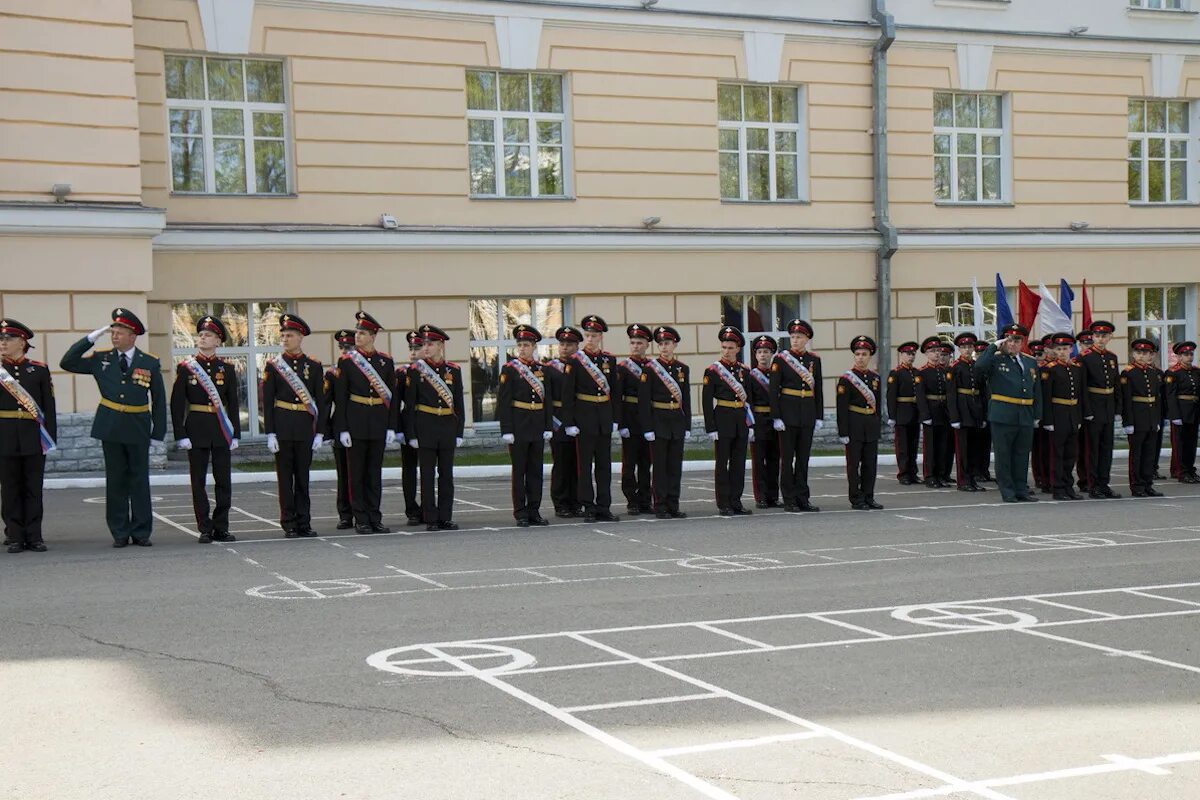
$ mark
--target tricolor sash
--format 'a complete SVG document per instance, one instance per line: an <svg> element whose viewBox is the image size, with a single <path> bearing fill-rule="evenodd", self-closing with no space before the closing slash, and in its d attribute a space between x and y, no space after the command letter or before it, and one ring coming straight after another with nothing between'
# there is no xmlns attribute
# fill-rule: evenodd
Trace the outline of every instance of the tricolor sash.
<svg viewBox="0 0 1200 800"><path fill-rule="evenodd" d="M45 426L45 415L36 401L25 388L7 370L0 367L0 384L10 393L21 408L31 415L38 426L41 450L44 456L56 444Z"/></svg>
<svg viewBox="0 0 1200 800"><path fill-rule="evenodd" d="M611 397L611 391L608 380L600 369L591 358L582 351L578 351L574 354L574 358L580 363L603 393L607 397Z"/></svg>
<svg viewBox="0 0 1200 800"><path fill-rule="evenodd" d="M371 387L382 400L385 408L390 409L392 398L392 392L369 360L357 350L350 350L346 354L366 379Z"/></svg>
<svg viewBox="0 0 1200 800"><path fill-rule="evenodd" d="M508 363L530 386L533 390L539 401L544 401L545 397L545 388L542 380L537 377L530 368L519 359L514 359Z"/></svg>
<svg viewBox="0 0 1200 800"><path fill-rule="evenodd" d="M682 407L683 397L682 390L678 383L666 368L656 359L648 362L649 367L666 387L671 395L675 403L680 404L680 411L682 414Z"/></svg>
<svg viewBox="0 0 1200 800"><path fill-rule="evenodd" d="M869 408L874 412L877 407L877 399L875 394L867 385L853 370L847 370L843 376L859 393L867 403Z"/></svg>
<svg viewBox="0 0 1200 800"><path fill-rule="evenodd" d="M561 374L563 371L563 366L561 362L557 359L550 359L544 362L544 366L553 369Z"/></svg>
<svg viewBox="0 0 1200 800"><path fill-rule="evenodd" d="M770 385L768 376L762 372L759 368L756 367L751 369L751 374L763 389L769 391L769 385Z"/></svg>
<svg viewBox="0 0 1200 800"><path fill-rule="evenodd" d="M432 368L424 359L419 359L415 364L422 378L431 385L440 398L446 405L450 409L454 409L453 394L448 385L437 371Z"/></svg>
<svg viewBox="0 0 1200 800"><path fill-rule="evenodd" d="M316 403L306 385L287 362L282 353L271 357L270 362L276 369L296 395L307 408L315 423L318 417L318 411Z"/></svg>
<svg viewBox="0 0 1200 800"><path fill-rule="evenodd" d="M717 361L711 366L722 380L735 394L743 404L746 416L747 425L752 427L755 423L754 415L744 386L721 361Z"/></svg>
<svg viewBox="0 0 1200 800"><path fill-rule="evenodd" d="M810 389L815 391L815 385L816 381L811 371L807 368L788 350L784 350L779 354L783 360L802 380Z"/></svg>
<svg viewBox="0 0 1200 800"><path fill-rule="evenodd" d="M230 418L215 385L207 372L194 357L187 357L182 362L184 366L192 375L208 397L210 405L214 408L222 435L228 445L234 439L234 429Z"/></svg>
<svg viewBox="0 0 1200 800"><path fill-rule="evenodd" d="M624 367L636 378L640 379L643 372L643 370L641 366L631 358L620 360L619 365Z"/></svg>

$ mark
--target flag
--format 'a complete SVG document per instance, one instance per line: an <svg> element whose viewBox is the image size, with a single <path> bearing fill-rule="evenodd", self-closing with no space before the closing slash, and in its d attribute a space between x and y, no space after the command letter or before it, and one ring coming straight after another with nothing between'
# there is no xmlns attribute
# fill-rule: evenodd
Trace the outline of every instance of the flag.
<svg viewBox="0 0 1200 800"><path fill-rule="evenodd" d="M1090 302L1087 289L1086 279L1084 279L1082 285L1082 330L1090 330L1093 321Z"/></svg>
<svg viewBox="0 0 1200 800"><path fill-rule="evenodd" d="M1023 281L1019 281L1019 323L1033 334L1035 321L1041 300L1040 296L1029 289Z"/></svg>
<svg viewBox="0 0 1200 800"><path fill-rule="evenodd" d="M1032 335L1039 339L1051 334L1070 330L1072 325L1070 317L1065 314L1044 284L1039 284L1039 292L1040 300L1036 313Z"/></svg>
<svg viewBox="0 0 1200 800"><path fill-rule="evenodd" d="M1075 298L1075 294L1065 279L1060 279L1059 296L1059 306L1068 321L1068 327L1061 330L1071 333L1074 333L1073 322L1072 302ZM1078 356L1078 347L1073 345L1071 351L1072 358Z"/></svg>
<svg viewBox="0 0 1200 800"><path fill-rule="evenodd" d="M977 338L981 341L985 339L984 328L984 307L981 295L977 285L977 279L973 277L972 281L974 332Z"/></svg>
<svg viewBox="0 0 1200 800"><path fill-rule="evenodd" d="M1013 317L1011 309L1008 303L1006 292L1000 273L996 272L996 281L997 323L997 338L1000 338L1000 332L1007 326L1013 324Z"/></svg>

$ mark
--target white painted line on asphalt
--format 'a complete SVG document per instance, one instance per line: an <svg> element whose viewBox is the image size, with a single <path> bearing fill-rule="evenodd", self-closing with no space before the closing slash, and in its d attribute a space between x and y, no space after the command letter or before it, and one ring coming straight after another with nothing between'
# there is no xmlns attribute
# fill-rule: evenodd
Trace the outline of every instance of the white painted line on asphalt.
<svg viewBox="0 0 1200 800"><path fill-rule="evenodd" d="M1100 617L1119 618L1120 615L1086 608L1038 598L1033 598L1032 601L1037 603L1096 615Z"/></svg>
<svg viewBox="0 0 1200 800"><path fill-rule="evenodd" d="M615 566L622 567L637 571L655 577L662 577L668 574L649 569L627 562L613 562Z"/></svg>
<svg viewBox="0 0 1200 800"><path fill-rule="evenodd" d="M566 582L562 579L530 568L519 568L517 571L525 573L535 577L541 578L548 582L557 583L561 583Z"/></svg>
<svg viewBox="0 0 1200 800"><path fill-rule="evenodd" d="M1130 590L1125 593L1142 597L1195 607L1200 607L1200 603L1195 602L1142 591Z"/></svg>
<svg viewBox="0 0 1200 800"><path fill-rule="evenodd" d="M926 518L910 516L907 516L899 514L894 514L897 518L913 521L929 522Z"/></svg>
<svg viewBox="0 0 1200 800"><path fill-rule="evenodd" d="M1200 666L1195 666L1159 658L1137 651L1124 650L1100 644L1070 638L1037 630L1031 630L1027 627L1016 629L1018 632L1042 638L1096 650L1112 655L1130 658L1172 668L1190 672L1200 674Z"/></svg>
<svg viewBox="0 0 1200 800"><path fill-rule="evenodd" d="M573 714L582 712L665 704L684 702L706 699L718 698L722 696L713 692L702 693L624 701L619 701L561 708L564 712Z"/></svg>
<svg viewBox="0 0 1200 800"><path fill-rule="evenodd" d="M152 512L154 517L164 523L194 538L198 539L200 534L156 512Z"/></svg>
<svg viewBox="0 0 1200 800"><path fill-rule="evenodd" d="M371 557L360 552L354 552L353 554L357 557L363 559L368 559Z"/></svg>
<svg viewBox="0 0 1200 800"><path fill-rule="evenodd" d="M698 753L712 752L733 749L752 748L767 745L825 737L825 733L814 731L805 731L796 733L759 737L750 739L732 740L697 745L677 747L651 751L651 755L663 758L668 758Z"/></svg>
<svg viewBox="0 0 1200 800"><path fill-rule="evenodd" d="M472 506L478 509L490 511L500 511L496 507L459 498L455 498L455 503L461 503Z"/></svg>
<svg viewBox="0 0 1200 800"><path fill-rule="evenodd" d="M892 638L888 634L847 622L843 620L817 614L809 615L810 619L866 634L878 638Z"/></svg>
<svg viewBox="0 0 1200 800"><path fill-rule="evenodd" d="M397 573L437 587L443 589L451 588L448 585L416 573L391 565L385 564L385 568L392 570Z"/></svg>
<svg viewBox="0 0 1200 800"><path fill-rule="evenodd" d="M276 529L281 529L281 525L277 521L269 519L247 511L237 506L231 506L231 511L235 511L260 522L273 526Z"/></svg>
<svg viewBox="0 0 1200 800"><path fill-rule="evenodd" d="M772 645L747 637L704 623L698 623L694 627L753 646L763 648L770 648Z"/></svg>

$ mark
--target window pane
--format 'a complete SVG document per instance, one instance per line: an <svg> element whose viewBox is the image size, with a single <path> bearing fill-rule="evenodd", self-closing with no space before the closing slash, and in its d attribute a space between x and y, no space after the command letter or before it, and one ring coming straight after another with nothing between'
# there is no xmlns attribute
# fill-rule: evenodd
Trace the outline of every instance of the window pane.
<svg viewBox="0 0 1200 800"><path fill-rule="evenodd" d="M240 109L213 109L211 113L213 131L214 135L223 136L244 136L243 113Z"/></svg>
<svg viewBox="0 0 1200 800"><path fill-rule="evenodd" d="M954 123L956 127L978 127L978 104L976 95L968 94L959 94L954 96L955 106L955 114Z"/></svg>
<svg viewBox="0 0 1200 800"><path fill-rule="evenodd" d="M1143 149L1143 140L1139 139L1132 139L1128 141L1129 157L1134 158L1141 158Z"/></svg>
<svg viewBox="0 0 1200 800"><path fill-rule="evenodd" d="M1169 150L1170 158L1175 159L1187 159L1187 142L1183 140L1171 140Z"/></svg>
<svg viewBox="0 0 1200 800"><path fill-rule="evenodd" d="M1146 120L1145 101L1139 100L1130 100L1128 104L1128 118L1129 132L1134 133L1146 132Z"/></svg>
<svg viewBox="0 0 1200 800"><path fill-rule="evenodd" d="M562 78L558 75L534 74L532 78L533 94L533 111L541 113L562 113L563 109L562 94Z"/></svg>
<svg viewBox="0 0 1200 800"><path fill-rule="evenodd" d="M1001 163L999 159L989 158L983 160L982 169L983 187L982 200L996 201L1000 200L1001 190Z"/></svg>
<svg viewBox="0 0 1200 800"><path fill-rule="evenodd" d="M954 323L953 311L954 312L955 293L950 291L939 291L935 293L935 325L942 326L952 327Z"/></svg>
<svg viewBox="0 0 1200 800"><path fill-rule="evenodd" d="M207 59L208 87L208 99L214 101L245 101L242 71L242 64L241 60L223 59Z"/></svg>
<svg viewBox="0 0 1200 800"><path fill-rule="evenodd" d="M946 93L934 93L934 123L935 127L952 127L954 123L953 112L953 95Z"/></svg>
<svg viewBox="0 0 1200 800"><path fill-rule="evenodd" d="M500 92L501 110L516 111L529 111L530 107L529 90L529 79L526 73L500 74Z"/></svg>
<svg viewBox="0 0 1200 800"><path fill-rule="evenodd" d="M507 339L511 336L512 328L519 324L533 324L531 300L527 298L507 299L500 302L504 316L504 324L500 338Z"/></svg>
<svg viewBox="0 0 1200 800"><path fill-rule="evenodd" d="M518 143L527 143L530 141L529 136L529 121L525 119L503 119L503 134L505 142Z"/></svg>
<svg viewBox="0 0 1200 800"><path fill-rule="evenodd" d="M252 303L251 309L254 321L254 333L256 346L271 346L278 345L279 323L279 317L287 311L287 304L281 300Z"/></svg>
<svg viewBox="0 0 1200 800"><path fill-rule="evenodd" d="M284 134L283 125L283 115L280 113L271 113L255 112L253 115L253 128L254 136L259 137L282 138Z"/></svg>
<svg viewBox="0 0 1200 800"><path fill-rule="evenodd" d="M1000 155L1000 137L985 136L981 137L982 153L988 155Z"/></svg>
<svg viewBox="0 0 1200 800"><path fill-rule="evenodd" d="M1128 161L1128 196L1130 201L1140 201L1144 200L1142 192L1142 161Z"/></svg>
<svg viewBox="0 0 1200 800"><path fill-rule="evenodd" d="M1147 199L1152 202L1163 202L1166 198L1165 175L1165 163L1161 161L1151 161L1147 163L1149 188Z"/></svg>
<svg viewBox="0 0 1200 800"><path fill-rule="evenodd" d="M496 421L496 400L499 383L500 356L496 347L472 347L471 352L471 398L473 418L476 422L487 421Z"/></svg>
<svg viewBox="0 0 1200 800"><path fill-rule="evenodd" d="M538 152L538 167L539 195L560 195L564 194L562 174L562 149L557 147L539 147Z"/></svg>
<svg viewBox="0 0 1200 800"><path fill-rule="evenodd" d="M746 146L748 151L762 151L764 152L769 150L769 133L768 129L762 128L746 128Z"/></svg>
<svg viewBox="0 0 1200 800"><path fill-rule="evenodd" d="M776 155L776 198L793 200L798 198L797 161L797 155Z"/></svg>
<svg viewBox="0 0 1200 800"><path fill-rule="evenodd" d="M959 155L975 154L977 151L977 138L975 134L971 133L957 134L957 147Z"/></svg>
<svg viewBox="0 0 1200 800"><path fill-rule="evenodd" d="M204 152L202 139L171 137L170 143L172 167L172 186L175 191L196 192L205 192Z"/></svg>
<svg viewBox="0 0 1200 800"><path fill-rule="evenodd" d="M747 303L744 332L756 332L768 330L768 326L772 321L772 296L759 294L747 296Z"/></svg>
<svg viewBox="0 0 1200 800"><path fill-rule="evenodd" d="M1185 303L1185 290L1181 287L1170 287L1166 289L1166 307L1167 319L1180 320L1186 318Z"/></svg>
<svg viewBox="0 0 1200 800"><path fill-rule="evenodd" d="M246 189L245 158L245 141L240 139L218 139L213 142L213 147L215 174L215 187L217 193L244 193Z"/></svg>
<svg viewBox="0 0 1200 800"><path fill-rule="evenodd" d="M770 200L769 154L750 153L747 157L748 200Z"/></svg>
<svg viewBox="0 0 1200 800"><path fill-rule="evenodd" d="M731 121L740 121L742 118L741 89L740 85L718 84L718 116L720 120Z"/></svg>
<svg viewBox="0 0 1200 800"><path fill-rule="evenodd" d="M1163 350L1170 355L1170 349L1173 345L1186 339L1186 325L1172 325L1167 327L1168 340Z"/></svg>
<svg viewBox="0 0 1200 800"><path fill-rule="evenodd" d="M266 61L252 61L245 61L247 95L250 102L273 103L284 103L282 68L282 62Z"/></svg>
<svg viewBox="0 0 1200 800"><path fill-rule="evenodd" d="M975 326L973 302L966 293L959 294L959 301L956 308L959 327L967 328Z"/></svg>
<svg viewBox="0 0 1200 800"><path fill-rule="evenodd" d="M209 303L184 303L172 305L172 348L189 349L194 347L195 324L199 318L209 313Z"/></svg>
<svg viewBox="0 0 1200 800"><path fill-rule="evenodd" d="M470 337L472 341L489 340L497 340L499 336L498 331L499 327L497 306L497 301L490 299L471 299L469 303L469 317Z"/></svg>
<svg viewBox="0 0 1200 800"><path fill-rule="evenodd" d="M1127 290L1127 316L1130 321L1141 319L1141 289L1132 288Z"/></svg>
<svg viewBox="0 0 1200 800"><path fill-rule="evenodd" d="M948 134L938 134L934 136L934 150L935 154L950 154L951 150L951 136Z"/></svg>
<svg viewBox="0 0 1200 800"><path fill-rule="evenodd" d="M1170 164L1170 201L1182 202L1186 200L1187 163L1183 161L1172 161Z"/></svg>
<svg viewBox="0 0 1200 800"><path fill-rule="evenodd" d="M528 146L506 146L504 150L505 184L505 195L510 196L531 196L530 167L530 155Z"/></svg>
<svg viewBox="0 0 1200 800"><path fill-rule="evenodd" d="M749 121L758 121L765 122L769 121L769 89L765 86L744 86L745 106L745 118Z"/></svg>
<svg viewBox="0 0 1200 800"><path fill-rule="evenodd" d="M243 437L251 433L249 414L248 392L251 381L258 382L252 375L247 380L248 356L242 355L226 354L222 353L221 357L234 368L237 378L237 390L239 402L240 426Z"/></svg>
<svg viewBox="0 0 1200 800"><path fill-rule="evenodd" d="M539 121L537 124L537 139L539 143L548 144L562 144L562 124L557 122L543 122Z"/></svg>
<svg viewBox="0 0 1200 800"><path fill-rule="evenodd" d="M719 149L724 150L738 150L738 140L739 136L737 130L723 129L719 131Z"/></svg>
<svg viewBox="0 0 1200 800"><path fill-rule="evenodd" d="M972 158L961 158L957 160L958 176L958 194L957 199L961 201L972 201L978 199L978 191L976 173L976 160Z"/></svg>
<svg viewBox="0 0 1200 800"><path fill-rule="evenodd" d="M777 152L793 153L797 152L797 134L793 131L777 131L775 135L776 139L775 144Z"/></svg>
<svg viewBox="0 0 1200 800"><path fill-rule="evenodd" d="M744 331L746 329L743 323L742 307L745 299L743 295L723 295L722 300L721 321L723 325L730 325L738 328Z"/></svg>
<svg viewBox="0 0 1200 800"><path fill-rule="evenodd" d="M1161 159L1166 157L1166 140L1162 138L1152 138L1148 140L1148 154L1150 158L1154 158Z"/></svg>
<svg viewBox="0 0 1200 800"><path fill-rule="evenodd" d="M1147 101L1147 130L1151 132L1165 132L1166 128L1166 103L1163 101Z"/></svg>
<svg viewBox="0 0 1200 800"><path fill-rule="evenodd" d="M1170 102L1168 105L1168 128L1171 133L1185 133L1189 131L1188 108L1187 102Z"/></svg>
<svg viewBox="0 0 1200 800"><path fill-rule="evenodd" d="M469 71L466 73L467 79L467 108L475 110L495 110L497 106L496 81L496 73L488 72Z"/></svg>
<svg viewBox="0 0 1200 800"><path fill-rule="evenodd" d="M243 347L248 346L248 305L244 303L223 302L215 304L214 313L221 318L227 329L228 337L222 347Z"/></svg>
<svg viewBox="0 0 1200 800"><path fill-rule="evenodd" d="M469 163L471 186L471 193L477 195L496 195L496 187L494 153L494 147L490 145L469 145Z"/></svg>
<svg viewBox="0 0 1200 800"><path fill-rule="evenodd" d="M985 95L979 97L979 110L980 120L979 124L981 128L999 129L1002 127L1001 118L1001 97L994 95Z"/></svg>
<svg viewBox="0 0 1200 800"><path fill-rule="evenodd" d="M201 134L203 130L203 118L201 110L179 109L171 109L169 113L169 128L171 134Z"/></svg>
<svg viewBox="0 0 1200 800"><path fill-rule="evenodd" d="M783 331L790 320L802 317L799 294L780 294L775 296L776 311L772 331Z"/></svg>
<svg viewBox="0 0 1200 800"><path fill-rule="evenodd" d="M951 196L950 191L951 175L950 162L950 158L946 157L937 157L934 163L934 178L935 198L941 200L949 200Z"/></svg>
<svg viewBox="0 0 1200 800"><path fill-rule="evenodd" d="M533 301L533 323L548 338L552 337L553 332L563 325L563 298L538 298Z"/></svg>
<svg viewBox="0 0 1200 800"><path fill-rule="evenodd" d="M1163 320L1163 290L1158 288L1148 289L1144 291L1144 312L1143 321L1150 320Z"/></svg>
<svg viewBox="0 0 1200 800"><path fill-rule="evenodd" d="M494 120L490 119L470 119L468 122L468 139L472 142L480 142L491 143L494 139Z"/></svg>
<svg viewBox="0 0 1200 800"><path fill-rule="evenodd" d="M777 86L771 88L772 120L776 122L791 123L798 123L798 114L797 89L793 87L783 87Z"/></svg>
<svg viewBox="0 0 1200 800"><path fill-rule="evenodd" d="M166 95L168 99L198 99L202 101L205 97L203 79L202 59L198 57L167 56L164 62Z"/></svg>
<svg viewBox="0 0 1200 800"><path fill-rule="evenodd" d="M254 140L256 193L287 194L287 178L285 148L284 142L275 140Z"/></svg>
<svg viewBox="0 0 1200 800"><path fill-rule="evenodd" d="M721 153L719 157L720 189L722 199L740 199L739 157L737 153Z"/></svg>

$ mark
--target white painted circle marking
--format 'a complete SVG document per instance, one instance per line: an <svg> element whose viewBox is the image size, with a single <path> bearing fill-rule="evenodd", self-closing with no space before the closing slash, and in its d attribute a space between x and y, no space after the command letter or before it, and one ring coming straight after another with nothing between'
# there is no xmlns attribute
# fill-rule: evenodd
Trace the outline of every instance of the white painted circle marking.
<svg viewBox="0 0 1200 800"><path fill-rule="evenodd" d="M251 588L246 591L247 595L272 600L317 599L352 597L369 593L371 589L370 585L347 580L318 580L301 582L299 586L287 583L280 583Z"/></svg>
<svg viewBox="0 0 1200 800"><path fill-rule="evenodd" d="M439 645L412 645L380 651L367 657L367 663L376 669L394 674L441 677L460 677L481 674L501 674L528 667L536 664L536 658L528 652L505 646L481 643ZM458 659L476 661L481 659L504 658L508 659L495 666L473 668L473 671L465 671L444 659L443 654ZM412 656L397 660L396 656ZM416 666L417 663L429 666Z"/></svg>
<svg viewBox="0 0 1200 800"><path fill-rule="evenodd" d="M1038 535L1017 537L1016 542L1037 546L1053 547L1083 545L1090 546L1116 545L1115 541L1107 538L1085 535L1063 534L1065 535Z"/></svg>
<svg viewBox="0 0 1200 800"><path fill-rule="evenodd" d="M682 559L675 562L678 566L690 569L705 570L755 569L778 565L782 563L778 560L755 556L739 557L734 556L729 558L701 557Z"/></svg>
<svg viewBox="0 0 1200 800"><path fill-rule="evenodd" d="M895 619L920 625L944 629L961 630L979 630L1017 628L1031 626L1038 622L1037 618L1028 613L1004 608L967 605L919 605L898 608L892 611L891 616Z"/></svg>

